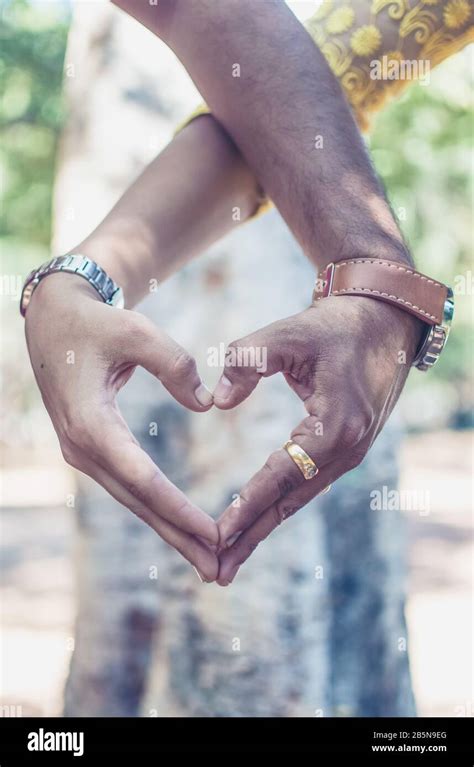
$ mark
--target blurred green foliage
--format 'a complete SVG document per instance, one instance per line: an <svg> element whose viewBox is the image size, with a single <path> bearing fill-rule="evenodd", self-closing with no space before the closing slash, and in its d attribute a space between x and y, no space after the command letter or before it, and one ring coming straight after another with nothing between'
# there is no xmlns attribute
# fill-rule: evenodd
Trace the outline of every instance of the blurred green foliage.
<svg viewBox="0 0 474 767"><path fill-rule="evenodd" d="M473 296L473 266L472 262L473 228L472 186L474 113L472 95L472 46L445 62L432 72L430 86L412 85L401 98L395 101L378 116L370 142L374 162L385 184L389 198L419 269L435 276L453 287L455 292L455 319L449 341L436 369L435 379L427 381L428 376L412 375L409 382L411 388L424 387L428 398L431 384L446 384L442 399L453 398L458 401L456 426L472 424L473 334L472 318Z"/></svg>
<svg viewBox="0 0 474 767"><path fill-rule="evenodd" d="M0 122L2 133L0 156L3 184L3 202L0 220L0 237L12 239L23 253L28 243L48 247L51 227L51 204L57 146L64 115L61 94L62 73L67 35L67 6L60 3L47 3L31 4L23 0L13 0L2 5L1 31L0 86L2 97L0 104Z"/></svg>
<svg viewBox="0 0 474 767"><path fill-rule="evenodd" d="M434 377L410 376L410 387L425 387L426 397L436 384L448 386L440 395L459 399L460 424L472 402L472 271L472 140L473 118L472 93L472 51L465 51L442 64L432 73L430 86L413 85L377 117L370 141L375 164L386 185L388 195L420 268L461 289L456 296L456 313L454 330ZM61 90L69 14L67 2L29 2L25 0L7 0L3 6L1 35L0 84L2 94L0 117L3 135L0 150L3 181L3 202L0 226L2 257L6 255L7 269L23 273L42 258L47 259L50 236L52 190L58 141L64 114Z"/></svg>

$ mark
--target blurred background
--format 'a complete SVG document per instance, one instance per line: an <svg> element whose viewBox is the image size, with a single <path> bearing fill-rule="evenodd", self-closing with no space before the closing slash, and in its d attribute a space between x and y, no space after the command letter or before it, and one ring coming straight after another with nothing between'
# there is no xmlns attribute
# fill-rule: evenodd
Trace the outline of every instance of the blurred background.
<svg viewBox="0 0 474 767"><path fill-rule="evenodd" d="M472 49L468 48L439 66L432 74L430 87L415 85L378 116L369 139L372 155L404 232L416 256L418 268L455 287L456 315L448 346L435 370L427 375L411 374L397 411L406 432L399 454L400 489L421 488L428 503L419 510L401 509L407 532L407 596L406 609L411 675L419 715L473 716L472 641L472 434L473 393L472 138ZM3 5L0 70L2 139L0 149L3 195L0 226L1 250L1 469L1 704L13 714L59 715L63 709L63 690L75 642L77 595L75 575L75 476L63 462L54 433L36 387L26 353L18 302L23 278L32 267L49 259L54 220L53 191L57 170L72 139L60 140L70 107L63 86L66 77L75 78L74 66L65 54L72 10L69 2L4 1ZM154 155L164 139L170 139L173 125L197 104L199 98L178 66L163 54L167 69L165 104L157 147L151 131L144 156L129 163L129 172ZM74 224L74 210L64 203L58 230ZM310 2L288 3L302 19L307 16ZM141 57L153 56L153 40L141 50ZM98 92L87 110L102 109ZM154 64L149 60L148 71L152 77Z"/></svg>

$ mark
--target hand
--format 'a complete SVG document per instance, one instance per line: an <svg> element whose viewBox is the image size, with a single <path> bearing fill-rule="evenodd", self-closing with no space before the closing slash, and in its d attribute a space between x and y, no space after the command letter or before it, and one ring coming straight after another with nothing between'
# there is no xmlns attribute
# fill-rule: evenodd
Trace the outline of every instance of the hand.
<svg viewBox="0 0 474 767"><path fill-rule="evenodd" d="M247 349L245 353L229 355L223 377L214 392L214 404L221 409L233 408L247 398L261 379L282 371L289 385L302 401L308 414L292 432L291 438L304 449L317 465L319 474L307 481L284 449L277 449L262 467L241 490L238 506L233 502L217 521L220 533L220 565L218 584L227 586L253 551L281 522L294 514L339 477L359 464L382 428L397 400L406 378L419 341L421 322L396 308L370 298L348 297L329 297L301 313L270 325L229 346L239 349ZM235 361L265 358L261 350L266 350L268 367L263 371L253 366L238 366Z"/></svg>
<svg viewBox="0 0 474 767"><path fill-rule="evenodd" d="M204 412L212 406L212 396L203 385L193 360L179 345L140 314L107 306L87 282L76 276L62 273L48 276L36 288L26 314L26 338L32 365L44 402L57 433L64 458L71 465L92 477L118 501L137 515L194 565L204 580L214 581L219 570L215 550L218 540L217 524L171 483L139 445L127 426L115 402L116 394L132 375L136 366L141 365L160 380L177 401L193 411Z"/></svg>

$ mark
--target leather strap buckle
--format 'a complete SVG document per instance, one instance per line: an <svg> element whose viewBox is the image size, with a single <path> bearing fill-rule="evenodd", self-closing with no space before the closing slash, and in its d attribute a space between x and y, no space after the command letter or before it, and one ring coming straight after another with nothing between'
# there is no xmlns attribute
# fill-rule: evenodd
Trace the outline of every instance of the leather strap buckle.
<svg viewBox="0 0 474 767"><path fill-rule="evenodd" d="M323 291L323 297L329 297L331 294L333 283L334 278L335 266L333 262L327 265L325 275L325 283Z"/></svg>
<svg viewBox="0 0 474 767"><path fill-rule="evenodd" d="M312 299L313 302L322 298L326 298L331 295L334 277L335 265L332 261L326 267L318 276L315 283Z"/></svg>

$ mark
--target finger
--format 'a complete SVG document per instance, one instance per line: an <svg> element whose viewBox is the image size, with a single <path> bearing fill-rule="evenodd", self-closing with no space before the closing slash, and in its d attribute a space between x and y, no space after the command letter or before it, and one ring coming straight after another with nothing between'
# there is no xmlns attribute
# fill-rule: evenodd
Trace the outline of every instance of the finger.
<svg viewBox="0 0 474 767"><path fill-rule="evenodd" d="M154 514L169 522L185 532L200 536L211 544L217 544L219 534L215 521L186 497L163 473L146 452L139 446L119 412L113 406L95 415L95 433L86 438L86 448L82 451L97 463L141 504Z"/></svg>
<svg viewBox="0 0 474 767"><path fill-rule="evenodd" d="M238 341L233 342L227 347L224 371L213 393L214 403L219 409L231 409L246 399L255 388L262 377L268 377L282 371L285 365L285 356L280 352L285 346L283 331L278 328L285 323L278 322L268 326Z"/></svg>
<svg viewBox="0 0 474 767"><path fill-rule="evenodd" d="M156 515L164 519L186 532L200 536L213 545L218 543L218 529L213 519L188 499L185 494L172 483L141 448L133 443L129 443L117 450L111 446L101 459L101 463L108 472L140 502Z"/></svg>
<svg viewBox="0 0 474 767"><path fill-rule="evenodd" d="M288 494L265 510L252 525L245 530L230 547L220 553L219 558L220 562L219 573L217 581L219 585L226 586L233 582L237 573L241 567L260 543L266 538L285 520L292 516L316 496L321 494L348 469L344 462L334 463L327 465L314 479L308 480L296 490Z"/></svg>
<svg viewBox="0 0 474 767"><path fill-rule="evenodd" d="M143 316L136 314L133 320L133 332L130 333L128 353L130 363L142 366L159 379L176 400L189 409L196 411L206 411L212 406L213 400L212 394L206 387L197 371L196 363L193 357L187 352L168 335L156 327Z"/></svg>
<svg viewBox="0 0 474 767"><path fill-rule="evenodd" d="M273 452L265 464L250 480L243 488L238 498L233 501L223 513L218 521L221 545L223 546L237 534L253 524L262 512L280 499L307 482L300 470L283 448ZM319 470L337 457L337 448L340 443L340 422L335 418L328 418L326 409L321 405L321 414L307 416L292 432L291 439L304 449L316 465ZM321 431L320 427L323 420L327 427Z"/></svg>
<svg viewBox="0 0 474 767"><path fill-rule="evenodd" d="M202 581L209 582L215 581L218 573L218 562L216 554L204 543L188 533L184 532L154 513L139 501L111 475L99 466L83 456L81 460L81 469L107 490L112 497L135 514L147 524L167 543L174 548L197 570Z"/></svg>
<svg viewBox="0 0 474 767"><path fill-rule="evenodd" d="M254 523L258 517L268 506L298 487L305 481L303 475L284 449L280 449L272 453L264 465L244 486L237 497L226 509L218 520L218 524L221 548L225 547L233 538Z"/></svg>

